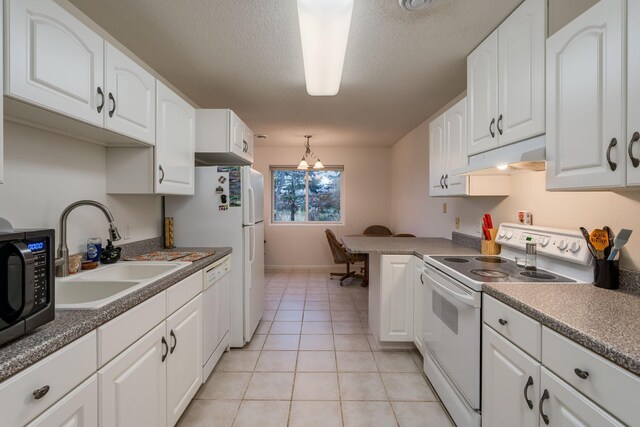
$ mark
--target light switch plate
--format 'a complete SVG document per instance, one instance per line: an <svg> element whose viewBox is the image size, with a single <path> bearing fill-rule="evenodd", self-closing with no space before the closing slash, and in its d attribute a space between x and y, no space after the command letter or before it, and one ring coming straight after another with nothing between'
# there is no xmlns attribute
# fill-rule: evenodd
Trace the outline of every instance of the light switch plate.
<svg viewBox="0 0 640 427"><path fill-rule="evenodd" d="M443 203L442 208L442 213L445 214L447 213L447 203L445 203L447 202Z"/></svg>

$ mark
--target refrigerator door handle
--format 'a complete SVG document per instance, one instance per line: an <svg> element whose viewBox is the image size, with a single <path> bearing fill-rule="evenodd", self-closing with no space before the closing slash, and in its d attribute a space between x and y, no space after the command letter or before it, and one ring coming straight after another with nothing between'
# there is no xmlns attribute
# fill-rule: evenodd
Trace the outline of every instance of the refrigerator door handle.
<svg viewBox="0 0 640 427"><path fill-rule="evenodd" d="M256 246L255 242L255 238L256 234L255 231L255 227L251 227L250 230L250 256L249 263L252 265L255 259L255 246Z"/></svg>
<svg viewBox="0 0 640 427"><path fill-rule="evenodd" d="M249 187L248 190L249 202L250 206L249 213L250 217L249 220L250 225L255 223L255 206L254 195L254 191L252 187Z"/></svg>

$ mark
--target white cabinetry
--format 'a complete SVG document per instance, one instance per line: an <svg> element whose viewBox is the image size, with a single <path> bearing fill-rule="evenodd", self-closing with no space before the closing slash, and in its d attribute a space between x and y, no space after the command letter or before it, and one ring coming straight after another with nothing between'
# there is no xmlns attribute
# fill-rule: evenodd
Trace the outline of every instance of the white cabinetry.
<svg viewBox="0 0 640 427"><path fill-rule="evenodd" d="M429 182L430 196L440 196L445 194L445 190L443 181L445 173L444 174L446 156L445 137L445 117L444 113L429 123Z"/></svg>
<svg viewBox="0 0 640 427"><path fill-rule="evenodd" d="M0 123L0 184L4 183L4 119ZM3 26L4 22L3 16L4 10L0 6L0 45L4 46L3 40L4 36ZM4 82L4 54L0 58L0 82ZM0 116L4 117L4 103L0 103ZM0 88L0 95L4 95L3 85Z"/></svg>
<svg viewBox="0 0 640 427"><path fill-rule="evenodd" d="M230 267L230 257L228 256L223 260L204 273L203 312L203 382L208 378L217 362L229 345L230 315L230 286L231 282Z"/></svg>
<svg viewBox="0 0 640 427"><path fill-rule="evenodd" d="M67 395L33 421L26 426L28 427L98 427L98 384L97 375L93 374L90 378Z"/></svg>
<svg viewBox="0 0 640 427"><path fill-rule="evenodd" d="M624 186L626 182L626 171L625 82L625 0L602 0L548 39L547 46L547 189L577 189L612 188Z"/></svg>
<svg viewBox="0 0 640 427"><path fill-rule="evenodd" d="M424 355L423 318L423 307L424 279L422 273L422 268L423 262L421 258L413 259L415 264L414 273L414 285L413 326L413 340L414 344L422 355Z"/></svg>
<svg viewBox="0 0 640 427"><path fill-rule="evenodd" d="M231 109L198 109L196 113L196 149L198 163L213 165L249 165L253 163L253 156L254 136L251 130Z"/></svg>
<svg viewBox="0 0 640 427"><path fill-rule="evenodd" d="M545 133L545 108L544 73L547 1L542 0L525 0L503 23L467 57L467 95L469 99L469 114L468 118L469 132L467 154L473 155Z"/></svg>
<svg viewBox="0 0 640 427"><path fill-rule="evenodd" d="M380 293L381 309L380 314L380 341L386 341L413 342L414 335L413 331L414 291L414 255L383 255L382 258L380 278L381 282Z"/></svg>
<svg viewBox="0 0 640 427"><path fill-rule="evenodd" d="M640 1L634 0L629 0L627 6L628 17L627 21L628 41L634 41L627 43L627 141L629 145L628 149L627 170L627 185L640 185L640 45L635 41L640 40L640 26L635 24L640 18Z"/></svg>

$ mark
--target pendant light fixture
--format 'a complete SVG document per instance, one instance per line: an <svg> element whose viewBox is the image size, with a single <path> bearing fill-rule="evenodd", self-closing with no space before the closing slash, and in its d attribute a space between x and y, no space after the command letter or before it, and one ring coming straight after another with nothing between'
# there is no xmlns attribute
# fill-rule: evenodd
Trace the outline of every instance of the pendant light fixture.
<svg viewBox="0 0 640 427"><path fill-rule="evenodd" d="M353 7L354 0L297 0L299 24L302 46L306 86L308 94L314 96L335 96L339 91Z"/></svg>
<svg viewBox="0 0 640 427"><path fill-rule="evenodd" d="M314 164L313 169L324 169L324 166L320 160L310 148L310 141L311 135L305 135L306 140L305 145L305 152L297 168L299 170L306 170L310 168L309 164L306 160L313 160L314 157L316 160Z"/></svg>

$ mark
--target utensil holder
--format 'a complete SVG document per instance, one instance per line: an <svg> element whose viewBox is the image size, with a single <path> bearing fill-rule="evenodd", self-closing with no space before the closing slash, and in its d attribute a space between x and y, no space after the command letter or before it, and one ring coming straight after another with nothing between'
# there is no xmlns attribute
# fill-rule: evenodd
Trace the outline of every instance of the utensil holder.
<svg viewBox="0 0 640 427"><path fill-rule="evenodd" d="M164 222L164 247L168 249L174 248L174 217L165 217Z"/></svg>
<svg viewBox="0 0 640 427"><path fill-rule="evenodd" d="M501 245L497 244L495 239L497 235L498 229L494 228L490 228L489 232L491 236L491 240L481 240L481 253L484 255L499 255L501 251Z"/></svg>
<svg viewBox="0 0 640 427"><path fill-rule="evenodd" d="M605 289L619 289L619 261L615 260L597 259L596 262L594 272L594 286Z"/></svg>

